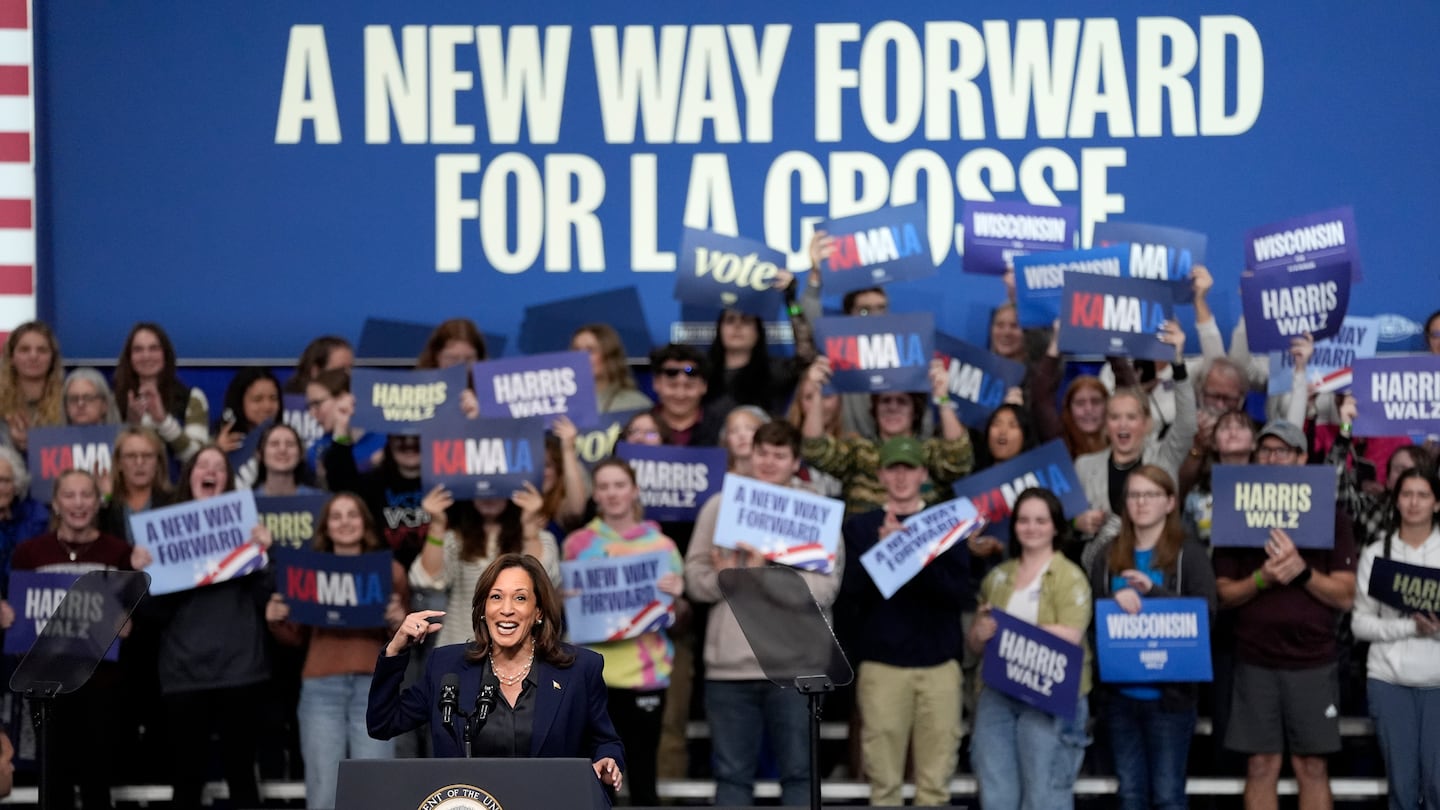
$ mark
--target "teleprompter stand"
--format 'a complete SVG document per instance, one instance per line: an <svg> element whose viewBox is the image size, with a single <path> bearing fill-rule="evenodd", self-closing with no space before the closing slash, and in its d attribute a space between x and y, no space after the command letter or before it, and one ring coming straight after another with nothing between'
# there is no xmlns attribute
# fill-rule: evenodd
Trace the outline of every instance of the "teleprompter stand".
<svg viewBox="0 0 1440 810"><path fill-rule="evenodd" d="M31 716L37 735L37 757L39 761L39 804L42 810L68 808L73 805L73 797L55 795L53 787L57 749L50 727L53 701L60 695L73 693L87 683L148 589L150 579L147 573L122 571L92 571L77 579L55 610L12 676L9 688L29 699Z"/></svg>
<svg viewBox="0 0 1440 810"><path fill-rule="evenodd" d="M780 688L793 688L808 700L810 744L810 810L820 809L819 733L822 695L853 681L853 671L836 641L832 629L803 579L795 569L779 566L722 569L718 575L721 590L768 680Z"/></svg>

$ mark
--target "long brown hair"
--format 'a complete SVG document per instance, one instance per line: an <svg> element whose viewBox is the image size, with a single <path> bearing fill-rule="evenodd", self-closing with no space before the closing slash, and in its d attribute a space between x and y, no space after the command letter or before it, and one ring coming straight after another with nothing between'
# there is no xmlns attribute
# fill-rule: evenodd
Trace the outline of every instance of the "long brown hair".
<svg viewBox="0 0 1440 810"><path fill-rule="evenodd" d="M596 388L608 393L626 389L637 389L637 387L622 340L614 328L605 323L596 322L580 326L572 335L571 346L580 333L588 333L593 336L598 346L601 359L602 377L596 377Z"/></svg>
<svg viewBox="0 0 1440 810"><path fill-rule="evenodd" d="M127 409L130 395L139 391L140 380L133 367L132 356L133 343L140 332L149 331L155 336L162 350L164 363L157 380L157 389L166 412L176 416L183 423L191 390L179 379L176 368L176 352L168 334L157 322L139 322L134 325L127 336L118 360L114 380L114 390L117 403L123 412Z"/></svg>
<svg viewBox="0 0 1440 810"><path fill-rule="evenodd" d="M1177 486L1168 472L1156 465L1146 464L1135 468L1127 479L1127 483L1137 477L1142 477L1158 486L1170 497L1177 501L1174 507L1169 510L1158 542L1151 557L1151 568L1168 573L1173 572L1186 535L1180 521L1180 506L1177 495ZM1128 503L1118 535L1109 548L1106 560L1111 574L1135 568L1136 530L1128 512Z"/></svg>
<svg viewBox="0 0 1440 810"><path fill-rule="evenodd" d="M507 569L518 567L524 569L531 579L533 593L537 603L538 619L531 632L537 657L549 664L562 668L568 667L574 662L574 655L561 644L561 632L562 613L558 594L540 562L532 556L518 553L507 553L496 558L478 578L472 602L472 625L474 629L474 643L467 646L465 657L470 662L482 661L490 652L490 640L485 618L485 603L501 572Z"/></svg>
<svg viewBox="0 0 1440 810"><path fill-rule="evenodd" d="M1067 388L1063 400L1060 416L1062 427L1062 438L1073 459L1081 455L1105 450L1108 445L1103 419L1100 429L1094 434L1084 432L1075 422L1071 412L1072 402L1076 394L1085 389L1092 389L1101 395L1102 405L1108 403L1109 392L1099 378L1091 375L1081 375L1073 379Z"/></svg>
<svg viewBox="0 0 1440 810"><path fill-rule="evenodd" d="M545 463L554 469L552 485L542 492L542 516L548 521L557 521L560 509L567 497L563 455L560 440L548 432L545 436Z"/></svg>
<svg viewBox="0 0 1440 810"><path fill-rule="evenodd" d="M312 340L304 349L297 361L294 373L284 385L284 391L288 393L305 394L305 388L314 376L324 370L332 353L337 349L347 349L353 351L351 344L345 338L333 335L323 335Z"/></svg>
<svg viewBox="0 0 1440 810"><path fill-rule="evenodd" d="M351 500L357 507L363 524L362 552L371 552L381 550L383 545L379 537L375 521L372 514L363 500L350 492L340 492L329 498L322 508L313 543L313 550L323 552L334 553L334 543L328 532L328 521L332 510L340 500Z"/></svg>
<svg viewBox="0 0 1440 810"><path fill-rule="evenodd" d="M487 349L483 336L473 321L463 318L453 318L445 321L435 327L417 359L416 369L439 369L438 356L450 341L455 340L470 344L476 351L478 361L487 360Z"/></svg>
<svg viewBox="0 0 1440 810"><path fill-rule="evenodd" d="M191 483L192 474L201 455L209 451L215 451L224 462L225 474L225 480L221 490L221 494L235 491L235 472L228 455L215 444L211 443L205 445L193 456L186 462L181 471L181 479L178 485L175 503L192 502L195 498Z"/></svg>
<svg viewBox="0 0 1440 810"><path fill-rule="evenodd" d="M455 503L448 511L449 525L460 545L459 555L462 560L470 561L483 559L491 553L486 525L487 518L482 515L471 499ZM504 507L493 520L499 528L495 553L501 554L522 552L524 543L524 531L521 508L508 498L496 498L504 501Z"/></svg>

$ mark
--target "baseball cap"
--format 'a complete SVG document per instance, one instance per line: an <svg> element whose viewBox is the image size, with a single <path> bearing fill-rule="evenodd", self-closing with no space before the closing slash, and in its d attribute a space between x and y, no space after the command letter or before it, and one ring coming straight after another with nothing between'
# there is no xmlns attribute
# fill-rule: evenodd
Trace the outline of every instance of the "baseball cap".
<svg viewBox="0 0 1440 810"><path fill-rule="evenodd" d="M880 450L880 467L883 468L898 464L903 464L915 467L924 467L924 457L921 445L915 438L907 436L889 438L882 446Z"/></svg>
<svg viewBox="0 0 1440 810"><path fill-rule="evenodd" d="M1281 420L1275 420L1266 424L1257 437L1256 442L1268 436L1278 438L1297 451L1308 451L1308 442L1302 429L1289 421Z"/></svg>

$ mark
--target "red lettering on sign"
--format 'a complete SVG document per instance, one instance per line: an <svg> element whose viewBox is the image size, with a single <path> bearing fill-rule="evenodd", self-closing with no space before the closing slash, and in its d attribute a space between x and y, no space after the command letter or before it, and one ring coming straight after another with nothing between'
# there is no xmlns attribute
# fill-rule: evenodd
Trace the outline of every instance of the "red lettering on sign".
<svg viewBox="0 0 1440 810"><path fill-rule="evenodd" d="M73 455L71 446L45 448L41 450L41 464L40 479L45 480L57 479L63 472L72 468L73 464Z"/></svg>
<svg viewBox="0 0 1440 810"><path fill-rule="evenodd" d="M1009 517L1010 510L999 488L973 496L971 500L977 511L981 515L989 522L995 522Z"/></svg>
<svg viewBox="0 0 1440 810"><path fill-rule="evenodd" d="M465 473L465 456L463 440L436 440L432 442L433 473L439 475L453 475Z"/></svg>
<svg viewBox="0 0 1440 810"><path fill-rule="evenodd" d="M859 352L855 336L827 337L825 354L829 359L833 370L837 371L859 369Z"/></svg>
<svg viewBox="0 0 1440 810"><path fill-rule="evenodd" d="M287 570L286 585L286 599L303 602L316 602L316 579L314 570L290 568Z"/></svg>
<svg viewBox="0 0 1440 810"><path fill-rule="evenodd" d="M1091 328L1102 328L1103 316L1103 297L1096 294L1076 291L1072 293L1072 301L1070 325Z"/></svg>
<svg viewBox="0 0 1440 810"><path fill-rule="evenodd" d="M858 252L853 234L846 234L835 237L834 250L828 260L829 271L835 271L851 269L860 263Z"/></svg>

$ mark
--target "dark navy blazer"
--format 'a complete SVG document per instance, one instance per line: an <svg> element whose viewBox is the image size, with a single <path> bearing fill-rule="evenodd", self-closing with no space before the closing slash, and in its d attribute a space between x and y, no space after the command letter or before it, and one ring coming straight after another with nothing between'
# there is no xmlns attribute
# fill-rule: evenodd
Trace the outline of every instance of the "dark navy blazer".
<svg viewBox="0 0 1440 810"><path fill-rule="evenodd" d="M561 646L576 657L570 668L558 668L536 658L533 674L537 685L530 754L535 757L583 757L594 761L611 756L625 773L624 748L608 714L602 657L593 651L568 645ZM465 660L466 643L436 648L429 656L423 678L402 691L401 687L410 658L409 650L389 658L381 651L371 683L366 721L371 737L386 740L417 728L428 720L431 727L433 757L463 757L459 727L463 721L456 717L454 737L442 726L439 699L442 677L451 672L459 677L459 708L471 712L480 688L484 662L471 663Z"/></svg>

